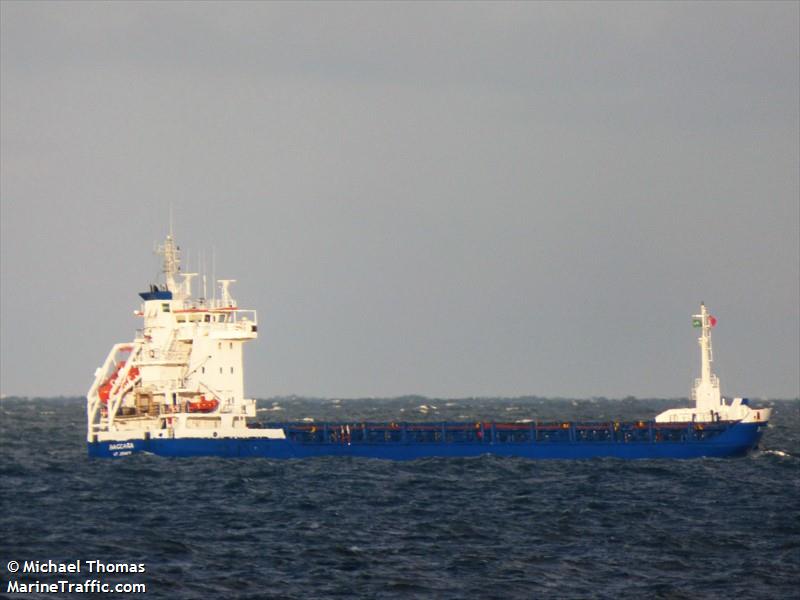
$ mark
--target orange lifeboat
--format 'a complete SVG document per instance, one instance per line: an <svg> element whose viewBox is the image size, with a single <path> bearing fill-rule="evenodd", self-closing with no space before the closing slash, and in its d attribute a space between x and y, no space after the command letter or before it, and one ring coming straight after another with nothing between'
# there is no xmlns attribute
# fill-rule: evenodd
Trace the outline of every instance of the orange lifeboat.
<svg viewBox="0 0 800 600"><path fill-rule="evenodd" d="M219 401L215 399L206 399L205 396L200 396L199 400L194 402L190 402L188 406L189 413L194 413L198 412L203 413L213 412L219 405Z"/></svg>
<svg viewBox="0 0 800 600"><path fill-rule="evenodd" d="M101 402L107 403L111 392L120 370L124 367L126 361L120 361L116 366L114 372L100 385L98 392Z"/></svg>
<svg viewBox="0 0 800 600"><path fill-rule="evenodd" d="M101 385L98 390L98 394L102 403L107 403L111 391L114 386L120 371L125 367L125 361L120 361L116 366L114 371ZM127 378L130 381L134 381L139 375L139 369L135 367L132 367L129 372Z"/></svg>
<svg viewBox="0 0 800 600"><path fill-rule="evenodd" d="M113 382L107 380L106 382L101 385L98 392L101 402L107 404L110 392Z"/></svg>

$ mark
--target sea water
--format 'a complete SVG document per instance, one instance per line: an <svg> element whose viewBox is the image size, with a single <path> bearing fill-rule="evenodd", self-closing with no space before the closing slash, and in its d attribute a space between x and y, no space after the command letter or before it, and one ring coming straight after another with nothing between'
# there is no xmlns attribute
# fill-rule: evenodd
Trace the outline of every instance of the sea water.
<svg viewBox="0 0 800 600"><path fill-rule="evenodd" d="M740 459L535 461L491 456L399 462L331 457L303 460L130 457L119 460L89 460L85 446L85 402L79 398L2 400L0 412L0 597L21 597L19 584L29 584L27 598L81 597L202 598L621 598L796 598L800 569L800 401L773 401L773 420L762 441L762 450ZM473 421L646 419L677 403L664 400L439 399L409 397L356 400L277 398L259 402L258 420L427 421ZM80 585L144 584L146 593L99 594L42 590L59 581ZM73 572L54 573L50 565L72 565Z"/></svg>

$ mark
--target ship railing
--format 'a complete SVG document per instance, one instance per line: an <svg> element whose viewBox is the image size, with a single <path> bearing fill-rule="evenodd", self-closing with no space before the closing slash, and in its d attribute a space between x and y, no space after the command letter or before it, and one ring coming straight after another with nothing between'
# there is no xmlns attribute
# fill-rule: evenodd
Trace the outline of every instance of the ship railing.
<svg viewBox="0 0 800 600"><path fill-rule="evenodd" d="M240 321L233 323L220 323L212 324L214 332L233 334L238 336L241 335L245 335L249 337L255 337L254 335L257 331L257 324L250 321Z"/></svg>
<svg viewBox="0 0 800 600"><path fill-rule="evenodd" d="M175 336L173 336L169 346L166 350L162 352L163 360L167 362L182 363L186 363L188 360L191 353L191 347L183 343Z"/></svg>
<svg viewBox="0 0 800 600"><path fill-rule="evenodd" d="M163 347L159 347L151 345L148 349L146 355L143 357L145 362L160 363L170 363L181 364L186 363L191 352L191 348L182 343L177 334L178 330L174 329L170 333Z"/></svg>
<svg viewBox="0 0 800 600"><path fill-rule="evenodd" d="M219 413L229 414L235 412L236 402L231 398L224 398L224 393L214 389L200 381L199 386L202 389L198 391L211 396L219 402ZM163 404L159 404L158 415L171 415L188 411L189 400L184 400L173 404L169 402ZM160 387L167 389L179 389L177 385L180 382L174 381L162 381ZM242 412L246 412L245 407L242 407ZM216 414L214 411L205 414Z"/></svg>
<svg viewBox="0 0 800 600"><path fill-rule="evenodd" d="M691 400L697 402L697 391L699 387L703 381L702 378L697 378L694 380L694 384L691 391ZM712 389L719 389L720 385L719 379L715 374L711 374L709 379Z"/></svg>
<svg viewBox="0 0 800 600"><path fill-rule="evenodd" d="M235 301L232 297L229 302L225 302L220 298L192 298L194 299L189 299L184 302L184 308L192 310L201 310L218 312L219 311L245 311L249 310L255 312L253 309L240 309Z"/></svg>
<svg viewBox="0 0 800 600"><path fill-rule="evenodd" d="M148 379L147 386L149 391L159 394L166 390L169 393L171 391L179 391L184 389L183 385L184 381L180 378L170 378L168 379Z"/></svg>
<svg viewBox="0 0 800 600"><path fill-rule="evenodd" d="M191 352L191 346L185 343L179 339L179 330L176 328L170 332L169 341L164 352L164 360L168 362L187 363Z"/></svg>
<svg viewBox="0 0 800 600"><path fill-rule="evenodd" d="M252 309L237 309L229 311L229 313L231 316L231 322L235 323L242 322L254 324L257 324L257 311Z"/></svg>
<svg viewBox="0 0 800 600"><path fill-rule="evenodd" d="M208 307L188 307L185 309L176 311L177 322L181 324L228 324L242 322L257 324L257 311L253 309L240 309L236 307L222 307L216 308Z"/></svg>
<svg viewBox="0 0 800 600"><path fill-rule="evenodd" d="M205 383L201 381L198 385L212 395L219 403L220 408L219 413L229 413L233 412L233 408L234 402L230 398L226 399L223 398L223 392L210 387Z"/></svg>
<svg viewBox="0 0 800 600"><path fill-rule="evenodd" d="M173 363L180 364L185 363L190 353L189 351L167 350L157 348L153 348L148 351L148 354L144 361L147 363Z"/></svg>
<svg viewBox="0 0 800 600"><path fill-rule="evenodd" d="M506 444L553 443L639 443L688 442L708 439L725 431L730 424L661 423L641 420L624 422L619 421L599 422L544 422L534 421L522 423L492 422L480 421L473 423L434 422L406 423L331 422L327 423L267 423L266 426L283 428L288 438L299 442L312 444L371 443L440 443L457 444L461 443Z"/></svg>
<svg viewBox="0 0 800 600"><path fill-rule="evenodd" d="M232 335L236 337L244 337L253 338L257 336L258 326L257 322L249 319L243 319L235 321L212 321L206 322L202 321L190 322L179 322L179 339L188 340L199 334L198 329L204 332L210 332L216 336L225 337L225 334Z"/></svg>
<svg viewBox="0 0 800 600"><path fill-rule="evenodd" d="M244 334L250 336L256 333L258 329L258 324L255 318L251 319L245 316L246 317L225 322L212 323L214 330L239 334ZM256 311L248 311L254 313Z"/></svg>

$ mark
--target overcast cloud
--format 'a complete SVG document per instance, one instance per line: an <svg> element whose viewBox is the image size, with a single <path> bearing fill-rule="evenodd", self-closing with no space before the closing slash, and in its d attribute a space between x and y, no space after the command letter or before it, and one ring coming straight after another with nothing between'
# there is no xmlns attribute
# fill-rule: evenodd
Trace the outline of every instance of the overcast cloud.
<svg viewBox="0 0 800 600"><path fill-rule="evenodd" d="M699 351L689 317L703 299L720 321L715 331L715 365L725 396L796 397L800 394L800 43L798 3L249 3L2 3L0 78L1 392L20 395L83 395L112 343L129 340L139 324L131 312L160 268L151 248L167 233L169 206L191 271L215 249L218 276L238 279L232 290L242 306L259 310L261 338L246 348L248 395L391 396L395 395L686 396L699 367Z"/></svg>

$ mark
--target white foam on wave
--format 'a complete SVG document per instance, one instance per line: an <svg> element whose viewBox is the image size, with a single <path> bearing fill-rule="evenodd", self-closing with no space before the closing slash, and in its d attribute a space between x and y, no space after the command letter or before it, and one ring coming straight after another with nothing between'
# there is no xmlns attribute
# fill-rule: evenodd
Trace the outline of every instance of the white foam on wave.
<svg viewBox="0 0 800 600"><path fill-rule="evenodd" d="M779 450L762 450L761 453L763 454L780 456L781 457L792 457L793 455L787 452L786 452Z"/></svg>

